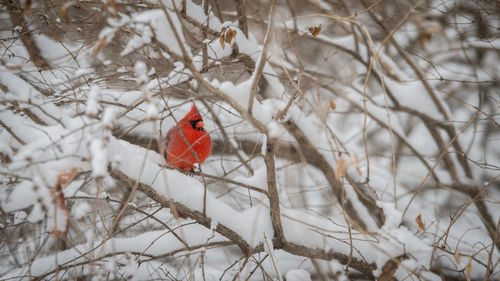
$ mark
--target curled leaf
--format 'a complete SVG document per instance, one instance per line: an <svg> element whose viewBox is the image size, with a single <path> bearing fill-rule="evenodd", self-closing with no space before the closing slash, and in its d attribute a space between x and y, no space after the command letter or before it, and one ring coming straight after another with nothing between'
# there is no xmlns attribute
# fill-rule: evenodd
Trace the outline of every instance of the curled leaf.
<svg viewBox="0 0 500 281"><path fill-rule="evenodd" d="M52 204L53 208L48 212L48 225L51 234L59 238L66 234L67 225L69 216L69 212L65 202L64 194L62 190L62 186L70 183L74 178L78 172L78 170L75 166L70 169L59 173L57 183L55 187L51 192L52 198Z"/></svg>
<svg viewBox="0 0 500 281"><path fill-rule="evenodd" d="M415 220L418 226L421 231L425 232L426 230L425 224L423 222L421 214L419 214L416 218Z"/></svg>
<svg viewBox="0 0 500 281"><path fill-rule="evenodd" d="M320 23L319 25L315 25L311 27L309 27L309 30L313 37L317 37L321 31L322 27Z"/></svg>
<svg viewBox="0 0 500 281"><path fill-rule="evenodd" d="M234 38L236 37L237 31L233 29L227 28L223 28L220 33L219 40L220 44L223 49L225 48L225 43L231 43Z"/></svg>
<svg viewBox="0 0 500 281"><path fill-rule="evenodd" d="M236 37L237 31L233 29L228 29L225 33L225 40L228 44L229 43Z"/></svg>
<svg viewBox="0 0 500 281"><path fill-rule="evenodd" d="M225 47L224 32L221 32L219 40L220 44L223 50Z"/></svg>

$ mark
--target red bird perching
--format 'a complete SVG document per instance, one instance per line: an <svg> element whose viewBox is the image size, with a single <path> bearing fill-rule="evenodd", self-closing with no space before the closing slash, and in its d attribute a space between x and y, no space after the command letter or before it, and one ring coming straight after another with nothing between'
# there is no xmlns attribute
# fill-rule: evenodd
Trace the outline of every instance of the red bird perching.
<svg viewBox="0 0 500 281"><path fill-rule="evenodd" d="M166 148L163 153L164 156L168 164L172 167L179 168L185 170L194 170L194 165L197 163L202 164L211 153L212 142L209 134L205 131L204 126L203 119L194 102L190 111L183 119L179 121L177 125L171 128L166 135Z"/></svg>

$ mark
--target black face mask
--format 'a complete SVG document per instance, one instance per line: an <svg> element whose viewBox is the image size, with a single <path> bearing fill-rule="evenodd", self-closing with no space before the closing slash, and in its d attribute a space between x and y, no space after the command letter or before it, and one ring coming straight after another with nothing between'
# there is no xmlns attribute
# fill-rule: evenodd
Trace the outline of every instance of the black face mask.
<svg viewBox="0 0 500 281"><path fill-rule="evenodd" d="M198 122L202 122L204 120L200 119L196 119L198 120L189 120L190 123L193 128L193 129L201 131L204 131L204 129L202 126L201 128L197 127Z"/></svg>

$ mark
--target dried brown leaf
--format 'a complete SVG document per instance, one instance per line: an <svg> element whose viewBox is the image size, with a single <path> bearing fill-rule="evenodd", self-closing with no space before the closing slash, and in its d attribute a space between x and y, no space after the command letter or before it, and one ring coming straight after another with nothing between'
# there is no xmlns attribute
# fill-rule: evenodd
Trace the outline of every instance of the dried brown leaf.
<svg viewBox="0 0 500 281"><path fill-rule="evenodd" d="M340 157L337 161L336 165L335 174L335 178L338 179L345 176L347 166L346 163L345 159L342 157Z"/></svg>
<svg viewBox="0 0 500 281"><path fill-rule="evenodd" d="M50 233L58 238L60 238L66 234L68 218L69 218L69 211L65 203L65 199L62 190L62 185L58 183L52 191L51 193L52 197L52 202L55 208L53 212L51 211L48 215L48 222Z"/></svg>
<svg viewBox="0 0 500 281"><path fill-rule="evenodd" d="M237 31L233 29L228 29L225 33L225 42L230 43L231 43L232 40L236 37Z"/></svg>
<svg viewBox="0 0 500 281"><path fill-rule="evenodd" d="M416 218L415 220L418 226L421 231L425 232L426 230L425 224L423 222L421 214L419 214Z"/></svg>
<svg viewBox="0 0 500 281"><path fill-rule="evenodd" d="M237 31L233 29L225 28L223 28L220 33L219 40L220 44L223 49L225 48L225 43L231 43L234 38L236 37Z"/></svg>
<svg viewBox="0 0 500 281"><path fill-rule="evenodd" d="M223 32L221 32L219 40L220 44L223 50L225 47L225 39L224 41L225 33Z"/></svg>
<svg viewBox="0 0 500 281"><path fill-rule="evenodd" d="M311 27L309 27L309 30L313 37L317 37L321 31L322 27L320 23L319 25L315 25Z"/></svg>
<svg viewBox="0 0 500 281"><path fill-rule="evenodd" d="M328 109L333 110L337 109L336 108L336 104L332 101L334 100L329 100L327 104Z"/></svg>
<svg viewBox="0 0 500 281"><path fill-rule="evenodd" d="M78 169L75 167L73 167L69 170L61 172L58 176L58 185L65 185L70 183L74 178L78 172Z"/></svg>

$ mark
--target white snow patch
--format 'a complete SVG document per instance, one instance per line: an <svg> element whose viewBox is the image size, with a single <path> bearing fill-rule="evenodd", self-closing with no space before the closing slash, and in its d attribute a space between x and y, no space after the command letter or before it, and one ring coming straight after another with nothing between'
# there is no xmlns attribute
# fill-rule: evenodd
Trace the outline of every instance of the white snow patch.
<svg viewBox="0 0 500 281"><path fill-rule="evenodd" d="M176 13L166 9L169 16L172 21L174 26L170 25L163 10L159 9L154 9L132 15L132 26L136 28L141 36L134 36L124 49L121 55L126 55L145 44L150 42L154 32L156 39L162 43L173 52L178 55L182 56L182 50L175 36L174 31L175 30L180 39L181 43L189 54L191 54L189 47L185 42L184 36L182 30L182 26ZM153 26L153 31L150 30L149 25Z"/></svg>
<svg viewBox="0 0 500 281"><path fill-rule="evenodd" d="M306 271L301 269L292 269L288 271L286 275L286 280L289 281L311 281L311 278L309 272Z"/></svg>
<svg viewBox="0 0 500 281"><path fill-rule="evenodd" d="M147 119L150 120L155 120L160 118L160 114L158 109L156 105L157 104L151 103L150 102L147 108Z"/></svg>
<svg viewBox="0 0 500 281"><path fill-rule="evenodd" d="M92 68L82 68L78 69L75 73L75 78L78 77L90 74L94 72L94 69Z"/></svg>
<svg viewBox="0 0 500 281"><path fill-rule="evenodd" d="M382 229L386 231L390 231L396 228L398 228L401 223L402 219L402 212L396 209L395 205L394 207L394 202L386 202L378 201L377 200L376 205L383 209L385 217L385 222L382 228Z"/></svg>
<svg viewBox="0 0 500 281"><path fill-rule="evenodd" d="M108 129L112 129L114 126L116 122L116 115L115 108L111 107L106 107L104 110L103 116L102 119L102 124L103 128Z"/></svg>
<svg viewBox="0 0 500 281"><path fill-rule="evenodd" d="M87 101L86 112L87 116L92 117L98 116L97 115L99 111L99 105L100 95L99 88L95 86L92 86L89 91Z"/></svg>
<svg viewBox="0 0 500 281"><path fill-rule="evenodd" d="M74 205L71 211L71 215L77 220L80 220L87 216L92 210L91 206L86 202L78 202L78 203Z"/></svg>
<svg viewBox="0 0 500 281"><path fill-rule="evenodd" d="M101 139L93 139L90 144L90 152L92 172L92 177L104 177L107 173L107 166L108 160L107 155L107 151Z"/></svg>
<svg viewBox="0 0 500 281"><path fill-rule="evenodd" d="M149 80L149 78L147 72L147 68L146 64L142 61L137 61L134 66L135 76L136 74L137 81L136 81L138 85L142 85L146 84Z"/></svg>

